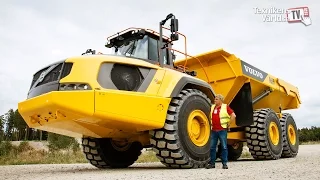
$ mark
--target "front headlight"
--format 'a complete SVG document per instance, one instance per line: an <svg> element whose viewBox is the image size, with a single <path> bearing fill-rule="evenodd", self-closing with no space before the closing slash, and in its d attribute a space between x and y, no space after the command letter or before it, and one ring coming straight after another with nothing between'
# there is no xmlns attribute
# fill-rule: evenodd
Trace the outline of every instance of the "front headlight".
<svg viewBox="0 0 320 180"><path fill-rule="evenodd" d="M90 85L83 83L63 83L65 84L60 84L59 89L61 91L77 90L91 90L92 88L91 89Z"/></svg>

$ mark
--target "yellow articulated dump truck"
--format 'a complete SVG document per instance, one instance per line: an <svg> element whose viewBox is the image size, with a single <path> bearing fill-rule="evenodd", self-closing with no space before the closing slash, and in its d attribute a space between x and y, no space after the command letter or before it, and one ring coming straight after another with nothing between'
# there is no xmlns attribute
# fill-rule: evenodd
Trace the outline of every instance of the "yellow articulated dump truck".
<svg viewBox="0 0 320 180"><path fill-rule="evenodd" d="M237 116L235 122L231 122L230 129L228 133L228 156L231 161L239 158L242 152L243 143L246 143L253 157L260 160L274 160L283 157L294 157L298 154L299 144L297 128L293 117L289 114L281 111L300 107L300 99L297 88L290 84L255 67L233 55L221 49L194 56L188 56L186 47L184 52L173 49L173 42L185 36L178 32L178 20L170 13L164 20L160 21L159 33L149 29L137 28L130 28L120 32L108 38L105 47L110 48L114 53L109 55L98 53L90 49L81 55L67 58L43 68L34 74L30 89L26 100L19 102L18 109L29 127L77 138L82 138L83 152L90 163L99 168L124 168L133 164L141 154L143 148L152 148L161 162L169 168L203 168L210 159L210 136L211 128L210 109L216 94L221 94L225 97L225 101L235 112ZM187 57L176 60L176 53L181 53ZM170 31L170 37L163 35L164 30ZM164 26L167 21L171 21L169 29Z"/></svg>

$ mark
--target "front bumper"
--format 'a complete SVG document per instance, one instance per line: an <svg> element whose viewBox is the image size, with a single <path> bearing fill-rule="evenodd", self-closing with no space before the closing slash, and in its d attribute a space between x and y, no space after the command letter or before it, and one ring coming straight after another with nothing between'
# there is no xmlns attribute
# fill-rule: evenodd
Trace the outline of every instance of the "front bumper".
<svg viewBox="0 0 320 180"><path fill-rule="evenodd" d="M150 96L137 92L130 92L111 90L89 90L85 91L54 91L23 101L18 104L18 110L28 125L29 127L73 137L81 137L85 136L96 137L117 137L121 138L128 135L128 134L163 127L170 101L170 98L165 98L154 96Z"/></svg>

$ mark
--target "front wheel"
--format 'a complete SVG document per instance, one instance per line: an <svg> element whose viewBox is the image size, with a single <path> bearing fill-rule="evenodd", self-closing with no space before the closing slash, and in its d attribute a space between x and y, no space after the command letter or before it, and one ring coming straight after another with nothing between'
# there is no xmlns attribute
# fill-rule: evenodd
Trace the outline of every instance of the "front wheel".
<svg viewBox="0 0 320 180"><path fill-rule="evenodd" d="M174 97L171 102L168 109L167 116L164 127L150 132L151 136L151 143L158 159L165 165L168 167L177 168L202 168L210 161L210 142L209 140L210 136L211 124L209 120L209 116L211 107L210 100L203 92L195 89L188 89L186 90L182 90L178 97Z"/></svg>
<svg viewBox="0 0 320 180"><path fill-rule="evenodd" d="M125 168L133 164L138 158L141 154L142 147L141 143L137 142L130 143L113 141L112 139L106 138L83 138L82 141L83 151L86 156L87 160L94 166L100 168L109 168L107 167L116 168Z"/></svg>

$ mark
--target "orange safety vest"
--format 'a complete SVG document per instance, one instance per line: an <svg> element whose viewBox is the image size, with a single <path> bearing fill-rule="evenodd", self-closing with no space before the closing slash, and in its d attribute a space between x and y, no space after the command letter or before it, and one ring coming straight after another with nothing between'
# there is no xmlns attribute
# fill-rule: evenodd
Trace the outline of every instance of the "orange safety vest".
<svg viewBox="0 0 320 180"><path fill-rule="evenodd" d="M220 123L223 128L227 128L227 125L230 121L230 116L227 111L227 106L226 104L222 104L221 107L219 115L220 119ZM212 120L212 114L215 107L215 105L214 103L211 107L211 109L210 116Z"/></svg>

